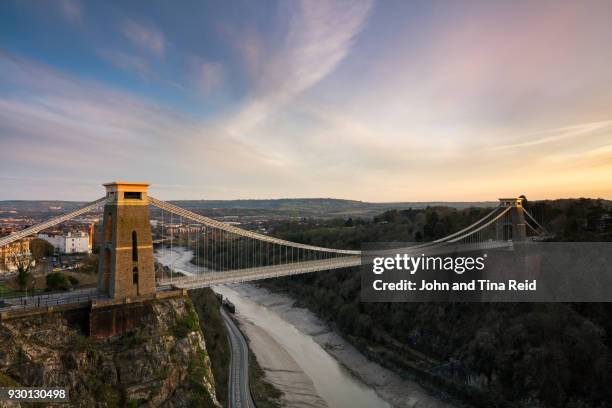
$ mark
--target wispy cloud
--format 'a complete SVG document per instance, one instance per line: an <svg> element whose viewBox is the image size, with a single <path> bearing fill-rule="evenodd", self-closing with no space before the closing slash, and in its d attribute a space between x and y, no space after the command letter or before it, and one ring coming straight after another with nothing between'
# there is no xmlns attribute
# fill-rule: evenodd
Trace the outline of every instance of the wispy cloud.
<svg viewBox="0 0 612 408"><path fill-rule="evenodd" d="M249 177L259 177L270 181L271 190L274 170L270 165L270 156L264 149L236 139L222 130L166 107L96 82L80 80L31 61L0 54L0 72L3 82L19 86L20 92L15 94L5 94L0 97L0 151L12 153L1 161L2 172L17 177L27 177L32 172L61 180L67 174L75 174L75 182L82 176L84 181L95 180L101 182L115 178L149 180L162 184L175 184L177 180L188 185L200 185L191 193L200 198L208 192L218 194L219 185L233 185L232 191L245 191L244 187L255 188ZM50 188L42 178L36 187L39 194ZM64 198L84 198L73 196L70 191L63 191ZM99 186L92 185L92 194L99 191ZM216 190L209 190L208 185L215 186Z"/></svg>
<svg viewBox="0 0 612 408"><path fill-rule="evenodd" d="M585 194L612 197L611 112L612 107L610 2L552 4L513 2L446 3L443 8L425 3L330 0L257 3L248 9L230 10L214 7L172 8L176 18L159 17L164 6L136 8L122 3L86 9L89 3L58 0L52 4L57 18L45 19L44 10L11 2L2 18L31 18L37 29L29 33L26 24L8 26L7 46L13 54L0 52L0 152L11 152L0 159L0 196L15 197L21 183L39 191L27 197L49 197L56 189L71 198L84 199L83 190L61 189L62 179L93 184L90 199L100 194L96 183L116 178L152 181L160 190L155 195L200 198L331 196L373 200L488 199L500 195L525 193L531 198ZM81 35L70 49L60 48L78 20ZM110 65L137 75L119 75ZM96 50L99 60L91 60L91 50Z"/></svg>
<svg viewBox="0 0 612 408"><path fill-rule="evenodd" d="M162 32L155 26L149 23L141 23L127 18L121 25L120 30L123 35L136 46L158 57L160 57L164 55L166 44L165 38Z"/></svg>
<svg viewBox="0 0 612 408"><path fill-rule="evenodd" d="M597 135L601 131L612 131L612 120L579 124L557 128L541 130L530 133L522 137L520 142L499 145L486 149L492 151L524 148L551 143L559 142L563 140L575 138L587 135Z"/></svg>
<svg viewBox="0 0 612 408"><path fill-rule="evenodd" d="M193 74L194 80L201 94L207 95L222 85L224 80L224 71L223 67L220 63L207 61L197 57L193 65Z"/></svg>
<svg viewBox="0 0 612 408"><path fill-rule="evenodd" d="M82 6L78 0L59 0L60 11L65 18L70 21L74 23L82 23Z"/></svg>
<svg viewBox="0 0 612 408"><path fill-rule="evenodd" d="M131 54L125 53L125 52L102 49L97 52L100 57L111 64L120 69L137 73L141 78L146 79L150 78L152 74L149 63L144 58Z"/></svg>
<svg viewBox="0 0 612 408"><path fill-rule="evenodd" d="M279 108L330 74L349 53L355 37L362 29L372 5L370 1L351 2L345 1L320 1L314 2L302 0L286 10L286 16L289 22L284 44L270 56L268 62L261 66L260 77L253 94L243 108L235 115L228 120L229 129L233 134L241 135Z"/></svg>
<svg viewBox="0 0 612 408"><path fill-rule="evenodd" d="M269 55L266 45L261 32L256 29L253 25L247 24L239 27L231 25L227 23L219 22L216 28L216 33L240 58L241 63L240 68L248 75L250 79L258 79L261 73L261 69Z"/></svg>

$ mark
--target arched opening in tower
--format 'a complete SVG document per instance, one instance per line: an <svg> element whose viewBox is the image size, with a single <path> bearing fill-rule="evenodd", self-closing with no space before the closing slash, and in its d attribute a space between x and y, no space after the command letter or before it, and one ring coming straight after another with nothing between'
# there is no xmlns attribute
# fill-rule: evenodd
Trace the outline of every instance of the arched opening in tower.
<svg viewBox="0 0 612 408"><path fill-rule="evenodd" d="M110 249L106 248L104 251L104 268L102 272L103 274L103 291L107 293L108 293L110 284L110 280L111 258L111 253Z"/></svg>
<svg viewBox="0 0 612 408"><path fill-rule="evenodd" d="M132 234L132 261L134 262L138 262L138 250L137 235L136 231L133 231Z"/></svg>

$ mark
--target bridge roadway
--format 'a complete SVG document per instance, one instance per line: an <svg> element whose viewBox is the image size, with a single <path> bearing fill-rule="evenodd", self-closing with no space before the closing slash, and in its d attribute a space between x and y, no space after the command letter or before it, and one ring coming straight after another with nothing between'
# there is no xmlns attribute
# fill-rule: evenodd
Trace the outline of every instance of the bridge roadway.
<svg viewBox="0 0 612 408"><path fill-rule="evenodd" d="M338 269L362 266L362 256L350 256L342 256L320 260L306 261L250 268L239 269L220 272L206 272L195 275L175 278L165 278L157 281L158 288L195 289L217 285L235 283L240 283L264 279ZM467 244L455 244L451 245L443 244L434 247L424 248L399 248L376 251L377 256L393 256L399 253L410 253L419 254L424 253L430 256L475 251L499 249L511 249L513 245L511 241L490 241L486 242Z"/></svg>
<svg viewBox="0 0 612 408"><path fill-rule="evenodd" d="M174 289L193 289L207 287L220 284L237 283L283 276L313 272L324 270L357 266L361 264L361 257L347 256L343 257L322 260L244 269L221 272L208 272L194 276L159 280L157 284L157 292ZM83 288L64 292L14 297L0 300L0 311L6 311L32 309L42 307L55 306L88 302L92 300L109 300L108 296L98 293L97 288Z"/></svg>
<svg viewBox="0 0 612 408"><path fill-rule="evenodd" d="M219 272L206 272L196 275L171 279L167 278L158 281L158 287L162 288L167 287L173 287L179 289L193 289L206 287L223 284L238 283L271 278L329 270L359 266L361 265L361 256L344 256L342 257L310 261L306 261L284 264L234 270Z"/></svg>
<svg viewBox="0 0 612 408"><path fill-rule="evenodd" d="M250 392L249 379L249 355L247 343L244 337L234 322L222 306L220 310L226 327L231 346L231 357L228 390L228 404L229 408L256 408Z"/></svg>

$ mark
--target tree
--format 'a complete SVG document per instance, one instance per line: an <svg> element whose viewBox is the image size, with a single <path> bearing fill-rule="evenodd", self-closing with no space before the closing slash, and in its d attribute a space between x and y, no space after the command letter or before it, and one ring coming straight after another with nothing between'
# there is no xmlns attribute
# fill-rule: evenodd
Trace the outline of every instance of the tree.
<svg viewBox="0 0 612 408"><path fill-rule="evenodd" d="M26 286L28 281L30 267L34 264L34 259L31 253L20 252L16 252L12 254L11 259L13 263L16 267L18 271L18 275L17 279L20 286L23 290Z"/></svg>
<svg viewBox="0 0 612 408"><path fill-rule="evenodd" d="M54 272L46 275L47 290L51 291L54 290L68 290L79 283L77 279L72 276L59 272Z"/></svg>
<svg viewBox="0 0 612 408"><path fill-rule="evenodd" d="M39 261L43 258L52 256L54 253L54 247L48 242L44 240L40 239L32 239L29 244L32 255L35 261Z"/></svg>

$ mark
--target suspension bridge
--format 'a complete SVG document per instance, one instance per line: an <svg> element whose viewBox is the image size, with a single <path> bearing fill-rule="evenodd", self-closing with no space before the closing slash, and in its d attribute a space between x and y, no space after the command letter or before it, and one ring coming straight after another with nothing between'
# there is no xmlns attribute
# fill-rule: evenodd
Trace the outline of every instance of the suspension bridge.
<svg viewBox="0 0 612 408"><path fill-rule="evenodd" d="M148 195L148 184L138 183L113 182L104 185L107 191L105 196L86 205L79 209L0 238L0 247L16 242L79 216L102 209L101 239L97 289L88 292L89 296L114 300L142 297L170 289L193 289L222 284L245 282L284 276L355 267L362 264L362 252L358 250L322 247L284 240L207 217ZM507 247L514 242L545 237L546 231L523 206L523 200L519 198L501 198L498 205L483 217L458 231L431 242L416 244L402 250L411 253L456 251L459 247L468 250ZM179 277L155 270L154 244L175 244L192 249L195 272ZM156 220L151 224L151 208L156 210Z"/></svg>

